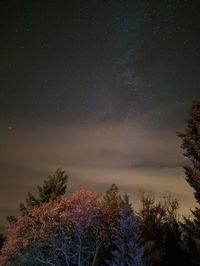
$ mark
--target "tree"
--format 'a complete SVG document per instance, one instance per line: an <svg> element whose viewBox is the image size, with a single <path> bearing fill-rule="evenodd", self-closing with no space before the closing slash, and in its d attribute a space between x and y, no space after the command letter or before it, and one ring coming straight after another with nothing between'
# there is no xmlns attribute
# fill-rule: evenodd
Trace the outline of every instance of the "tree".
<svg viewBox="0 0 200 266"><path fill-rule="evenodd" d="M45 180L44 181L42 186L37 185L37 196L32 195L34 194L29 193L26 199L26 203L20 203L20 210L23 215L28 214L29 210L33 208L34 207L41 205L40 204L54 200L58 197L64 195L66 191L68 178L70 178L65 173L65 171L60 168L58 168L54 173L53 175L49 175L47 179ZM10 215L7 219L10 223L15 222L15 217L11 216Z"/></svg>
<svg viewBox="0 0 200 266"><path fill-rule="evenodd" d="M194 190L194 194L197 201L200 205L200 101L194 101L192 105L192 109L189 116L187 128L186 128L184 133L178 133L178 135L182 140L182 144L181 146L184 151L184 156L190 160L190 165L184 167L186 176L185 175L186 180Z"/></svg>
<svg viewBox="0 0 200 266"><path fill-rule="evenodd" d="M177 215L178 203L177 199L173 199L170 195L164 197L163 201L156 201L154 194L149 194L141 193L141 201L142 205L141 209L138 213L141 223L141 234L142 242L145 247L145 257L148 265L163 265L161 266L168 265L182 265L188 266L190 265L188 256L185 253L182 247L181 242L181 230ZM175 252L176 256L173 256Z"/></svg>
<svg viewBox="0 0 200 266"><path fill-rule="evenodd" d="M183 133L178 133L178 135L182 140L182 144L181 146L184 152L184 156L189 159L189 165L184 167L185 171L185 179L194 190L194 195L198 204L198 206L192 212L194 216L194 220L185 219L185 229L187 234L185 238L187 250L192 257L192 261L198 265L200 264L200 204L200 145L200 101L194 101L192 105L191 111L189 115L187 127Z"/></svg>
<svg viewBox="0 0 200 266"><path fill-rule="evenodd" d="M104 243L104 254L102 254L102 258L105 259L105 258L109 258L113 249L113 241L115 237L115 235L113 231L113 229L116 225L118 217L119 217L123 202L122 198L119 192L119 190L116 184L112 184L106 192L102 200L102 206L107 217L107 219L105 216L104 223L104 235L106 236L106 240Z"/></svg>
<svg viewBox="0 0 200 266"><path fill-rule="evenodd" d="M97 262L99 252L101 249L103 239L101 237L101 211L100 202L98 196L92 194L91 192L81 189L70 196L67 201L64 198L59 204L62 202L68 210L63 213L58 213L60 220L58 224L45 230L43 236L39 240L32 248L29 253L29 255L26 259L30 266L35 260L35 263L54 265L73 265L82 266L87 265L94 266Z"/></svg>
<svg viewBox="0 0 200 266"><path fill-rule="evenodd" d="M129 202L129 198L126 194L124 197L123 206L115 228L113 230L115 235L114 244L115 249L112 252L112 260L107 261L106 265L114 266L140 266L144 265L143 256L143 248L139 244L140 232L139 225L139 221L136 216L133 212L132 208Z"/></svg>
<svg viewBox="0 0 200 266"><path fill-rule="evenodd" d="M103 208L99 196L92 193L84 189L80 189L67 197L59 197L54 200L39 205L34 208L30 209L28 214L17 217L16 223L11 224L8 229L7 235L7 239L2 250L2 254L0 257L0 264L5 266L8 261L12 265L35 265L70 265L87 266L102 265L102 261L105 257L105 249L108 235L105 234L105 229L110 220L113 215L111 209ZM115 216L115 208L113 211Z"/></svg>
<svg viewBox="0 0 200 266"><path fill-rule="evenodd" d="M123 201L121 195L119 194L119 190L116 184L112 184L108 190L106 192L103 198L102 204L105 206L112 206L114 208L121 208L122 206Z"/></svg>

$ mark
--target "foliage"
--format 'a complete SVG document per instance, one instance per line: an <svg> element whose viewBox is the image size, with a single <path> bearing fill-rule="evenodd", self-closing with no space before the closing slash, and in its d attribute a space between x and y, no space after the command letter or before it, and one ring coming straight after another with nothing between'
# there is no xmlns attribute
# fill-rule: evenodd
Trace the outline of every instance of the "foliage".
<svg viewBox="0 0 200 266"><path fill-rule="evenodd" d="M184 156L190 160L190 166L186 166L184 167L187 181L195 191L195 197L198 203L200 203L200 101L195 101L194 103L193 101L192 109L189 116L187 128L186 128L184 133L178 133L178 135L182 140L182 144L181 146L184 151Z"/></svg>
<svg viewBox="0 0 200 266"><path fill-rule="evenodd" d="M112 216L112 210L107 208L103 208L99 197L86 190L82 189L73 194L69 197L58 198L54 200L31 209L28 214L17 217L16 223L10 225L8 229L8 238L2 250L1 265L12 265L11 262L15 265L38 265L37 263L53 265L95 265L99 259L98 254L103 254L104 247L106 247L108 234L107 236L105 232ZM114 216L116 214L114 209Z"/></svg>
<svg viewBox="0 0 200 266"><path fill-rule="evenodd" d="M181 242L181 228L180 228L177 215L178 203L177 199L172 199L170 195L164 197L163 201L156 201L154 194L147 194L141 193L141 199L142 207L138 214L140 218L142 226L141 228L142 232L142 242L145 247L145 254L147 265L177 265L178 263L182 263L179 265L189 265L188 258L182 249ZM176 253L176 257L174 257L174 252Z"/></svg>
<svg viewBox="0 0 200 266"><path fill-rule="evenodd" d="M23 214L27 214L29 209L30 209L43 203L48 202L55 199L60 196L64 195L67 187L66 183L69 177L65 174L65 171L60 168L58 168L53 175L49 175L47 179L45 180L44 181L42 186L37 186L38 191L38 195L36 196L35 196L30 193L28 193L28 197L26 199L26 204L21 203L20 205L20 209L22 213Z"/></svg>
<svg viewBox="0 0 200 266"><path fill-rule="evenodd" d="M107 241L105 242L104 253L103 255L102 253L102 258L108 258L111 256L111 252L113 248L113 241L115 237L115 232L114 234L113 229L115 226L121 209L123 204L123 201L118 188L116 184L112 184L105 193L105 194L102 199L102 206L104 210L107 214L107 218L105 221L105 226L104 231L107 236ZM112 215L109 214L112 213Z"/></svg>
<svg viewBox="0 0 200 266"><path fill-rule="evenodd" d="M115 248L112 252L112 259L106 262L106 265L113 266L113 265L118 266L140 266L144 265L143 258L143 247L140 246L139 243L140 236L139 221L133 212L132 208L129 202L129 199L127 195L124 196L123 206L120 215L118 219L117 224L113 229L115 235L114 244L114 248Z"/></svg>
<svg viewBox="0 0 200 266"><path fill-rule="evenodd" d="M120 195L118 187L117 188L116 184L112 184L108 190L106 192L103 198L102 203L105 206L112 206L114 208L121 208L123 203L123 201L121 195Z"/></svg>
<svg viewBox="0 0 200 266"><path fill-rule="evenodd" d="M199 207L200 201L200 101L194 101L192 107L189 117L187 127L183 133L178 133L178 135L182 140L182 148L184 151L184 156L189 159L189 165L184 167L185 171L185 176L186 180L189 184L194 190L194 195L199 206L192 212L194 216L194 221L185 218L184 228L186 232L185 239L184 237L185 243L185 247L187 251L191 256L193 262L198 266L200 262L200 205Z"/></svg>
<svg viewBox="0 0 200 266"><path fill-rule="evenodd" d="M1 250L6 240L6 238L1 232L0 237L0 250Z"/></svg>

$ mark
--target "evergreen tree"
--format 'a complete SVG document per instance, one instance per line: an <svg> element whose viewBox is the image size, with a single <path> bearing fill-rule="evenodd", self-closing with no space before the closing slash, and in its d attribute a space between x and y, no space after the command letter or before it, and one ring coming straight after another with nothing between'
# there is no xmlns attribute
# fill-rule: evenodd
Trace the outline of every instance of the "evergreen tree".
<svg viewBox="0 0 200 266"><path fill-rule="evenodd" d="M134 213L129 202L129 199L127 195L125 195L122 210L116 227L114 230L115 236L114 245L115 249L112 253L112 259L106 262L106 265L113 266L140 266L144 265L143 258L143 247L140 246L138 242L140 237L139 222Z"/></svg>
<svg viewBox="0 0 200 266"><path fill-rule="evenodd" d="M119 190L116 184L112 184L108 190L106 192L103 198L103 202L102 202L104 207L112 206L113 207L121 208L123 201L121 195L119 194Z"/></svg>
<svg viewBox="0 0 200 266"><path fill-rule="evenodd" d="M200 205L199 207L200 201L200 101L193 101L192 108L189 116L187 128L185 129L184 133L178 133L178 136L182 138L182 148L184 151L184 156L188 158L190 162L189 166L184 167L185 170L186 180L194 190L194 194L197 201L198 205L194 211L192 211L194 216L194 220L185 219L185 227L187 235L186 239L186 243L187 249L191 256L194 263L200 266Z"/></svg>
<svg viewBox="0 0 200 266"><path fill-rule="evenodd" d="M43 203L48 202L55 199L59 196L61 196L65 194L67 186L66 181L67 183L68 177L65 173L65 171L60 168L58 168L53 175L49 175L47 179L45 180L44 181L42 186L37 186L38 191L38 195L36 196L35 196L30 193L28 193L28 197L26 199L26 204L20 203L20 209L22 213L23 214L27 214L29 209L30 209Z"/></svg>
<svg viewBox="0 0 200 266"><path fill-rule="evenodd" d="M115 235L114 234L113 229L115 226L120 213L123 201L118 188L116 184L112 184L105 193L105 194L102 199L101 203L106 215L108 219L105 219L104 228L104 234L106 238L106 241L104 241L104 251L101 257L104 258L102 261L105 261L105 259L109 259L111 254L111 252L113 249L113 240Z"/></svg>
<svg viewBox="0 0 200 266"><path fill-rule="evenodd" d="M184 133L178 133L178 136L182 138L182 147L184 151L184 156L188 158L190 161L190 166L186 166L184 167L186 176L186 181L191 185L195 192L195 197L198 203L200 204L200 101L194 101L192 107L192 109L190 113L188 121L188 125Z"/></svg>

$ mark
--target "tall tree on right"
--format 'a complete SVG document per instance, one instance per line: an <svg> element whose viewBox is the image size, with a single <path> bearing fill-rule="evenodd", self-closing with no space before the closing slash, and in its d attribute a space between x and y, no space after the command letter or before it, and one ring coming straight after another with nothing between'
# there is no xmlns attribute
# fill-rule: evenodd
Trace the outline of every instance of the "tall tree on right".
<svg viewBox="0 0 200 266"><path fill-rule="evenodd" d="M194 216L194 220L186 219L185 224L185 228L187 233L186 242L186 246L191 256L192 260L195 264L200 265L200 101L194 101L192 105L191 111L189 115L188 123L187 127L183 133L178 133L178 135L182 140L182 146L181 146L184 151L184 156L189 159L190 163L189 165L184 167L185 170L186 180L194 190L194 195L197 201L198 205L192 212Z"/></svg>

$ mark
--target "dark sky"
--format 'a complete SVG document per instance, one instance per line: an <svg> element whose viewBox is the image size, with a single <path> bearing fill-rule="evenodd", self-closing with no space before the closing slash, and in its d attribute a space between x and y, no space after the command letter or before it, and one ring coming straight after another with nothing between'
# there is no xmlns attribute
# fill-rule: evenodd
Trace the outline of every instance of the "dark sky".
<svg viewBox="0 0 200 266"><path fill-rule="evenodd" d="M138 187L160 191L170 191L183 200L183 209L189 206L193 196L185 183L181 166L183 161L175 131L183 129L192 100L200 97L200 1L196 0L131 0L58 1L54 0L32 1L12 0L1 0L0 5L0 146L1 150L0 161L1 170L0 177L1 213L3 217L10 212L16 211L19 201L23 199L27 193L57 166L63 166L71 175L72 188L77 188L80 184L100 191L112 182L118 183L124 191ZM180 182L179 191L174 190L174 184ZM119 177L124 175L124 183Z"/></svg>

